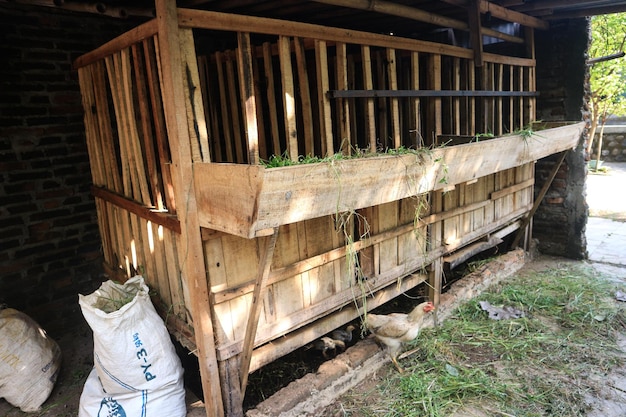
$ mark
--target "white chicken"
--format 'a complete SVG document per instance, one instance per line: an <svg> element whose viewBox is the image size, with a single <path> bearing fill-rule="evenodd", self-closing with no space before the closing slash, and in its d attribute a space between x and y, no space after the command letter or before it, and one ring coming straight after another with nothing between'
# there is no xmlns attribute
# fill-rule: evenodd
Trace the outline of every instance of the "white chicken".
<svg viewBox="0 0 626 417"><path fill-rule="evenodd" d="M387 315L367 314L365 323L367 328L376 338L381 343L386 347L393 363L400 373L405 372L396 360L399 353L403 342L407 342L416 338L422 325L424 317L435 308L432 302L425 302L420 304L407 314L401 313L392 313Z"/></svg>

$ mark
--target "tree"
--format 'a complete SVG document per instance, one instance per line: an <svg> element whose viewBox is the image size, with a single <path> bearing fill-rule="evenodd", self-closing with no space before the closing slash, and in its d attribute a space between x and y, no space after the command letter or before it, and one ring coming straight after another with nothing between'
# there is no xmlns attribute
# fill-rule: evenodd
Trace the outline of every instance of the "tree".
<svg viewBox="0 0 626 417"><path fill-rule="evenodd" d="M607 119L610 115L621 116L626 115L626 59L624 59L624 48L626 41L626 12L608 15L594 16L591 21L591 44L589 50L590 83L591 93L590 101L591 125L587 153L591 155L596 130L599 126L597 160L599 164L601 151L603 130Z"/></svg>

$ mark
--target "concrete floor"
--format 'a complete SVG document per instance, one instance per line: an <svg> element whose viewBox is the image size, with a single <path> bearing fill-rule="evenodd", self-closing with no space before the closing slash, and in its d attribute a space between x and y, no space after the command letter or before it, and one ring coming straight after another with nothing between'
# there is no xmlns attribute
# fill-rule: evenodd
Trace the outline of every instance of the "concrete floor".
<svg viewBox="0 0 626 417"><path fill-rule="evenodd" d="M600 264L608 269L614 269L617 274L622 274L622 278L626 279L626 269L619 272L619 268L626 268L626 163L605 163L608 172L601 174L590 173L587 180L587 202L589 206L590 216L588 220L586 233L587 241L587 248L590 261Z"/></svg>

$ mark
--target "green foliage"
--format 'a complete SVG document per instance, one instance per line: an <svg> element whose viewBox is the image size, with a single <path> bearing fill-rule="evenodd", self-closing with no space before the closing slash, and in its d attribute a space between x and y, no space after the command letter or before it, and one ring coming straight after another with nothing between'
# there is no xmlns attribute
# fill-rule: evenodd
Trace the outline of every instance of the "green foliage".
<svg viewBox="0 0 626 417"><path fill-rule="evenodd" d="M592 100L599 103L599 110L608 109L608 114L621 115L626 115L626 59L618 58L592 64L590 68L590 82L592 93ZM596 16L592 17L592 40L589 52L589 59L600 58L624 51L626 36L626 13L613 14Z"/></svg>
<svg viewBox="0 0 626 417"><path fill-rule="evenodd" d="M626 115L626 60L622 57L593 63L589 65L591 95L590 100L591 121L590 138L586 152L591 153L597 127L601 127L599 138L601 143L604 123L609 115L622 116ZM606 57L624 52L626 40L626 12L606 15L594 16L591 21L592 39L588 54L589 60Z"/></svg>

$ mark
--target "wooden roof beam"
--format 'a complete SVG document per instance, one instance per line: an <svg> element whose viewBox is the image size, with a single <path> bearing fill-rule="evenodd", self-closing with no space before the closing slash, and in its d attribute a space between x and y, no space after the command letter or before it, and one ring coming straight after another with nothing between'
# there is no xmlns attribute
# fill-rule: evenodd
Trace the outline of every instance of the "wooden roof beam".
<svg viewBox="0 0 626 417"><path fill-rule="evenodd" d="M470 39L473 51L474 51L474 63L476 67L482 67L484 64L484 60L482 42L482 28L480 22L480 9L479 4L480 0L469 0L468 15L470 30Z"/></svg>
<svg viewBox="0 0 626 417"><path fill-rule="evenodd" d="M465 22L428 12L408 6L384 0L312 0L317 2L327 4L362 10L372 11L402 17L443 27L445 27L471 32L469 25ZM524 43L524 39L519 37L510 35L488 28L481 28L482 34L488 36L500 39L506 41L520 44Z"/></svg>
<svg viewBox="0 0 626 417"><path fill-rule="evenodd" d="M555 15L547 16L546 15L546 19L563 19L580 18L584 17L602 15L609 14L626 12L626 5L619 5L615 6L608 6L592 8L578 10L567 13L560 13Z"/></svg>
<svg viewBox="0 0 626 417"><path fill-rule="evenodd" d="M480 13L485 14L489 13L494 17L505 21L522 24L521 25L537 29L547 30L550 27L548 22L532 16L512 10L485 0L479 0L479 7ZM466 8L468 8L470 3L468 0L440 0L446 3Z"/></svg>

